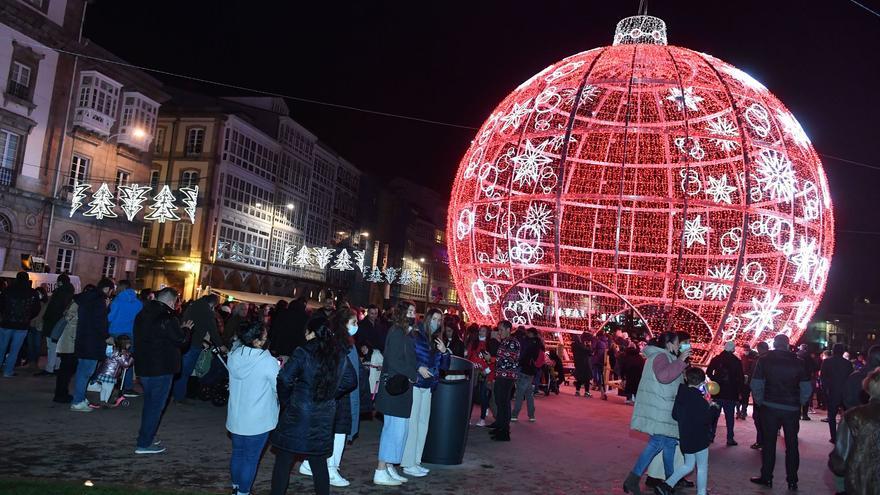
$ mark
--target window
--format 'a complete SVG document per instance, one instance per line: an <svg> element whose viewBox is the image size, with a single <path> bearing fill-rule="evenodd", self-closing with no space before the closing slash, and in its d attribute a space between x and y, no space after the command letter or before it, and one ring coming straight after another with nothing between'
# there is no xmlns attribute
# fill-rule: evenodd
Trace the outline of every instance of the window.
<svg viewBox="0 0 880 495"><path fill-rule="evenodd" d="M185 152L187 156L198 156L203 152L205 129L203 128L190 128L187 132L187 136L185 146Z"/></svg>
<svg viewBox="0 0 880 495"><path fill-rule="evenodd" d="M30 101L30 87L32 71L30 67L16 61L12 61L11 70L6 92L11 95L21 99Z"/></svg>
<svg viewBox="0 0 880 495"><path fill-rule="evenodd" d="M271 220L271 210L270 205L274 205L274 194L271 192L252 184L246 180L232 175L227 175L224 187L223 201L223 205L259 219L267 222ZM262 205L257 208L257 204Z"/></svg>
<svg viewBox="0 0 880 495"><path fill-rule="evenodd" d="M160 171L156 170L152 170L150 176L150 187L152 188L152 192L156 195L159 183Z"/></svg>
<svg viewBox="0 0 880 495"><path fill-rule="evenodd" d="M156 120L159 107L159 103L138 92L124 92L123 97L122 116L119 131L119 142L143 151L149 150L149 145L155 132Z"/></svg>
<svg viewBox="0 0 880 495"><path fill-rule="evenodd" d="M117 192L119 187L129 185L130 179L130 172L122 169L117 169L115 180L115 184Z"/></svg>
<svg viewBox="0 0 880 495"><path fill-rule="evenodd" d="M173 249L178 250L184 250L189 251L191 246L192 224L188 222L177 222L174 227L173 240Z"/></svg>
<svg viewBox="0 0 880 495"><path fill-rule="evenodd" d="M0 215L0 233L12 234L12 222L8 217L4 215Z"/></svg>
<svg viewBox="0 0 880 495"><path fill-rule="evenodd" d="M85 182L88 178L90 163L90 159L79 155L74 154L72 160L71 168L68 185L72 187L77 183L81 182Z"/></svg>
<svg viewBox="0 0 880 495"><path fill-rule="evenodd" d="M85 71L80 74L79 94L77 106L74 116L74 124L82 126L104 135L109 135L116 118L120 88L121 84L95 71Z"/></svg>
<svg viewBox="0 0 880 495"><path fill-rule="evenodd" d="M104 257L102 272L102 275L107 278L115 278L117 261L117 257L115 254L121 250L120 244L116 241L110 241L106 246L106 251L113 253Z"/></svg>
<svg viewBox="0 0 880 495"><path fill-rule="evenodd" d="M66 232L61 236L60 241L62 245L58 250L56 262L56 273L72 272L73 264L75 250L73 249L76 244L76 238L74 234L70 232Z"/></svg>
<svg viewBox="0 0 880 495"><path fill-rule="evenodd" d="M151 240L152 234L152 228L153 222L147 222L144 226L142 231L141 244L141 248L149 248Z"/></svg>
<svg viewBox="0 0 880 495"><path fill-rule="evenodd" d="M278 161L278 152L258 142L254 139L234 128L226 128L222 160L229 162L258 175L272 182L276 181L276 177Z"/></svg>
<svg viewBox="0 0 880 495"><path fill-rule="evenodd" d="M154 140L154 153L160 153L164 150L165 134L166 130L163 126L159 128L157 128L156 133Z"/></svg>
<svg viewBox="0 0 880 495"><path fill-rule="evenodd" d="M181 173L181 177L179 187L193 187L199 185L199 172L196 170L186 170Z"/></svg>
<svg viewBox="0 0 880 495"><path fill-rule="evenodd" d="M222 219L218 236L217 253L217 259L226 260L233 262L265 268L267 264L269 241L269 236L268 232L245 226L227 219Z"/></svg>
<svg viewBox="0 0 880 495"><path fill-rule="evenodd" d="M17 134L4 130L0 129L0 185L12 185L15 170L18 158L21 136Z"/></svg>

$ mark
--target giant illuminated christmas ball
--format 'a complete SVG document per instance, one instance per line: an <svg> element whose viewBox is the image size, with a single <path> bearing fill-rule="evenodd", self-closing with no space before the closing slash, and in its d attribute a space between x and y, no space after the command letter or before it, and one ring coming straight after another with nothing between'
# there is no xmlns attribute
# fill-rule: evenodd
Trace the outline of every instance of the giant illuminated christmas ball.
<svg viewBox="0 0 880 495"><path fill-rule="evenodd" d="M699 363L726 341L754 344L785 332L795 341L804 330L823 294L833 249L833 211L827 183L820 160L801 126L785 106L760 83L741 70L709 55L666 43L665 23L655 17L637 16L619 22L613 45L586 51L554 63L517 87L487 118L461 161L452 190L448 221L450 263L463 307L479 323L492 323L502 319L552 332L596 332L621 313L642 320L651 334L670 329L690 331Z"/></svg>

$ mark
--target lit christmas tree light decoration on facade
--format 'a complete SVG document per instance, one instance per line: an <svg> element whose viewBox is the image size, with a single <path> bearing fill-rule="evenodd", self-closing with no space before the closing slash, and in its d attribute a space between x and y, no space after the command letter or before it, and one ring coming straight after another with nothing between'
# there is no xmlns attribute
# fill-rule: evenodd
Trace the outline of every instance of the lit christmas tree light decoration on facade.
<svg viewBox="0 0 880 495"><path fill-rule="evenodd" d="M653 333L671 329L691 332L697 362L705 363L725 341L755 344L783 331L799 339L823 294L833 249L833 210L823 167L803 128L778 99L750 75L710 55L666 44L665 24L655 17L637 16L619 22L613 45L579 53L547 67L517 88L495 108L479 130L460 163L452 191L448 219L450 263L463 306L476 322L490 324L500 319L523 322L549 332L597 332L614 316L631 311Z"/></svg>

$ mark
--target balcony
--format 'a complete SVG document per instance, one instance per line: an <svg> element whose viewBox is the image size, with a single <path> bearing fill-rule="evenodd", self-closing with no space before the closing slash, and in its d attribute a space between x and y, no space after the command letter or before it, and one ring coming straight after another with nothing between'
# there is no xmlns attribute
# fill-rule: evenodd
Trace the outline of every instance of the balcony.
<svg viewBox="0 0 880 495"><path fill-rule="evenodd" d="M110 136L111 130L115 122L114 118L92 109L81 107L76 107L74 115L74 125L80 126L84 128L106 137Z"/></svg>
<svg viewBox="0 0 880 495"><path fill-rule="evenodd" d="M163 251L163 256L189 256L191 251L191 244L183 244L165 243Z"/></svg>
<svg viewBox="0 0 880 495"><path fill-rule="evenodd" d="M22 100L30 101L30 92L28 86L12 80L10 79L7 84L6 93L9 95Z"/></svg>
<svg viewBox="0 0 880 495"><path fill-rule="evenodd" d="M0 185L5 186L12 186L14 181L14 173L13 169L4 167L0 167Z"/></svg>

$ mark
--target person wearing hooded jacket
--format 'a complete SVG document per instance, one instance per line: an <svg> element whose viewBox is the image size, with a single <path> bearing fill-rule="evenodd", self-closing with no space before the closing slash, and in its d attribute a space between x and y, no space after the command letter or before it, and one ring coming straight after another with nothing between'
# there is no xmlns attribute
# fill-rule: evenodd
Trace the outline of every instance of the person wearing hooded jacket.
<svg viewBox="0 0 880 495"><path fill-rule="evenodd" d="M7 378L15 376L14 370L20 350L29 331L31 320L38 315L40 308L38 292L32 288L27 272L19 272L12 286L0 294L0 363L6 362L3 368L3 376Z"/></svg>
<svg viewBox="0 0 880 495"><path fill-rule="evenodd" d="M272 356L269 351L264 349L267 342L267 334L260 322L238 329L238 342L228 356L229 382L229 396L226 426L232 437L232 454L230 462L231 479L234 495L246 495L250 492L259 463L260 457L270 432L276 428L280 408L277 393L277 381L280 369L279 361Z"/></svg>
<svg viewBox="0 0 880 495"><path fill-rule="evenodd" d="M682 375L687 366L687 359L691 353L690 349L681 349L679 337L675 332L663 332L642 350L646 359L631 420L631 429L650 435L649 441L632 469L628 474L623 486L624 492L640 495L640 478L656 455L662 452L665 475L667 479L673 474L675 453L679 435L678 425L672 416L672 411Z"/></svg>
<svg viewBox="0 0 880 495"><path fill-rule="evenodd" d="M194 326L189 345L189 349L183 354L180 374L176 378L172 387L172 397L176 403L182 403L186 398L188 382L203 348L202 343L206 335L210 338L211 343L225 352L227 349L223 342L218 326L214 308L219 302L219 297L215 294L209 294L198 299L187 307L182 318L183 321L192 321Z"/></svg>
<svg viewBox="0 0 880 495"><path fill-rule="evenodd" d="M98 362L107 356L106 350L108 344L112 344L113 340L109 336L107 319L109 296L113 289L114 285L113 281L107 278L103 278L94 289L86 290L77 297L78 309L78 321L74 346L77 360L77 367L74 379L74 392L70 410L76 412L91 412L92 410L86 397L87 387L91 377L97 369Z"/></svg>
<svg viewBox="0 0 880 495"><path fill-rule="evenodd" d="M127 335L133 339L133 329L134 321L137 315L143 309L143 304L139 299L137 294L131 287L131 283L127 280L123 280L117 283L117 293L110 305L110 311L108 315L109 327L109 332L112 337L116 337L122 335ZM128 397L135 395L132 391L134 373L129 372L124 375L123 389ZM133 346L130 351L133 355L135 351Z"/></svg>

